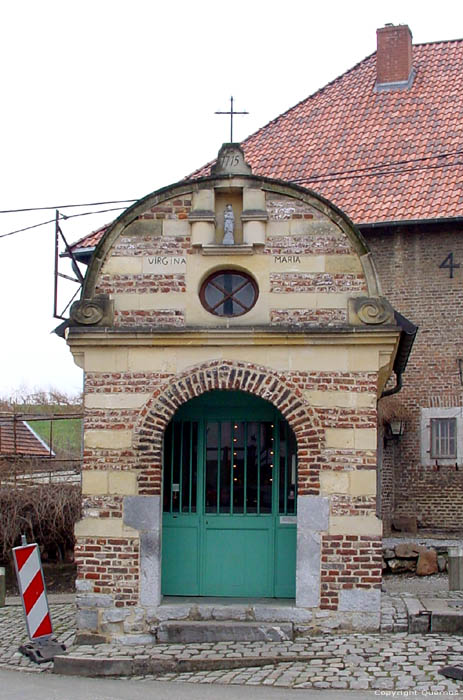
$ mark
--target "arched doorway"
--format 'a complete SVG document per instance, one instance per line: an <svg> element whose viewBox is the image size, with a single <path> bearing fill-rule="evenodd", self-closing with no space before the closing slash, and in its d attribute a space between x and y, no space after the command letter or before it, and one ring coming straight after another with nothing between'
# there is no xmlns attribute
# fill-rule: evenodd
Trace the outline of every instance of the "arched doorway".
<svg viewBox="0 0 463 700"><path fill-rule="evenodd" d="M279 411L267 401L244 392L215 390L190 400L179 409L166 429L164 441L163 490L162 591L166 595L222 596L233 597L295 597L296 539L297 452L295 437L290 427Z"/></svg>

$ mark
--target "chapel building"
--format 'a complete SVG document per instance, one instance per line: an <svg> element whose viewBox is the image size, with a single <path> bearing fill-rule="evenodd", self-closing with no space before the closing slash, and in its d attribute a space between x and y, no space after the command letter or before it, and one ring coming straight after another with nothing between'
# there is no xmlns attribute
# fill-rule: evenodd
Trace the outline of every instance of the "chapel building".
<svg viewBox="0 0 463 700"><path fill-rule="evenodd" d="M164 639L178 614L194 619L224 618L222 599L246 599L244 617L313 631L339 625L351 629L379 629L382 525L377 510L377 404L393 371L403 372L410 347L410 325L383 297L371 254L358 230L341 210L317 194L299 186L253 174L238 144L224 144L210 174L161 189L130 206L105 232L92 256L80 300L73 305L65 337L85 376L85 404L82 520L76 526L80 633L106 639ZM172 603L178 595L189 600L187 612ZM285 599L285 606L275 608L270 599Z"/></svg>

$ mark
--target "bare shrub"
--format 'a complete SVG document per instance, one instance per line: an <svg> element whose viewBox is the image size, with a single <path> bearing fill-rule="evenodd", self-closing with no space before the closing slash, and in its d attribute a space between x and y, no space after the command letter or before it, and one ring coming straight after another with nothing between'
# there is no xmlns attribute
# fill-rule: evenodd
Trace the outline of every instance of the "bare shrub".
<svg viewBox="0 0 463 700"><path fill-rule="evenodd" d="M63 560L65 551L74 547L74 524L80 518L81 506L81 490L80 485L59 482L33 485L0 486L0 559L5 562L10 558L12 548L21 544L21 534L25 534L28 542L38 542L42 551L55 552L59 560Z"/></svg>

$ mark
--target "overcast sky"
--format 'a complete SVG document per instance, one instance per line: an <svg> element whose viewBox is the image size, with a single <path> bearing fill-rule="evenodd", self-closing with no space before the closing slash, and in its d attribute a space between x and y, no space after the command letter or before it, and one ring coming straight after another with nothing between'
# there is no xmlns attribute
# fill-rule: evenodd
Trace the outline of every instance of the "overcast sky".
<svg viewBox="0 0 463 700"><path fill-rule="evenodd" d="M236 118L234 137L239 141L376 50L376 29L387 23L410 25L415 43L461 38L463 34L463 3L459 0L442 0L436 5L413 0L363 1L258 0L157 2L145 0L11 1L2 3L0 50L2 80L0 193L2 210L138 198L178 180L215 156L222 142L229 140L229 118L214 115L215 110L228 110L230 95L235 97L235 109L250 111L249 116ZM21 387L47 389L52 386L73 394L82 388L82 372L75 366L65 342L51 332L60 321L53 319L53 264L54 224L50 224L0 239L2 324L0 396L5 396ZM110 221L119 211L70 219L61 225L70 242ZM0 235L54 218L54 210L0 215ZM70 282L60 293L60 305L64 308L75 287ZM105 206L62 210L68 214L109 208Z"/></svg>

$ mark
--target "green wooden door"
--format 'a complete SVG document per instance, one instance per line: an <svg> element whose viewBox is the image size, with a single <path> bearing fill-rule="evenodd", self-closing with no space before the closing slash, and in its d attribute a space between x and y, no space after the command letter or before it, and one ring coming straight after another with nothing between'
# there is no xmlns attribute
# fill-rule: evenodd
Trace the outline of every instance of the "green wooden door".
<svg viewBox="0 0 463 700"><path fill-rule="evenodd" d="M179 410L166 430L164 446L162 575L162 590L165 595L176 595L244 597L295 597L296 510L296 444L292 431L277 410L261 399L239 392L216 391L208 393L189 402Z"/></svg>

